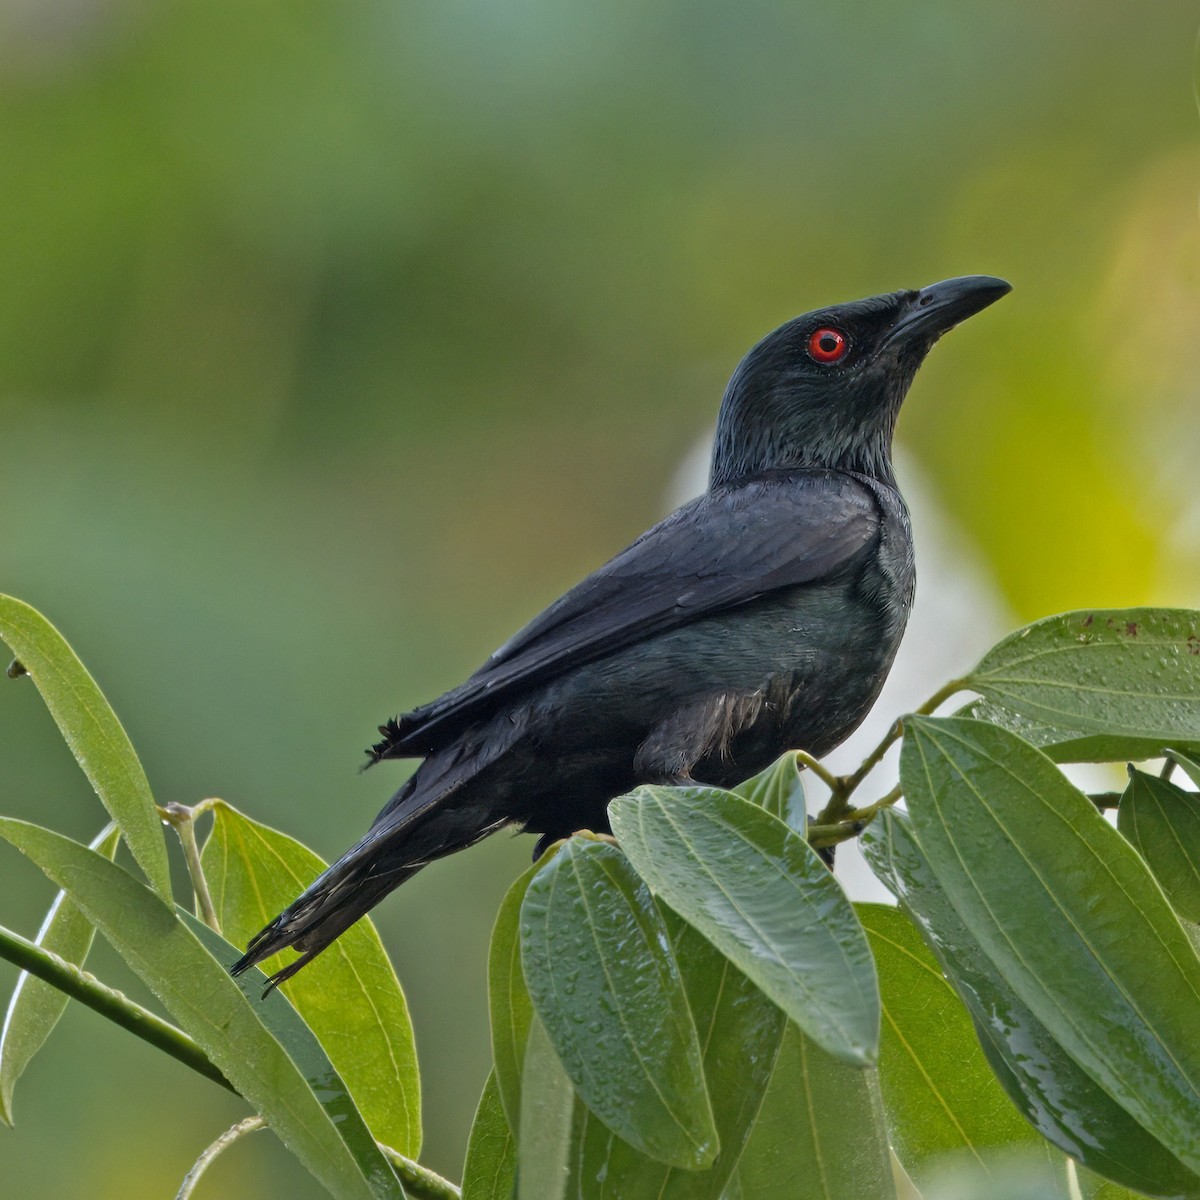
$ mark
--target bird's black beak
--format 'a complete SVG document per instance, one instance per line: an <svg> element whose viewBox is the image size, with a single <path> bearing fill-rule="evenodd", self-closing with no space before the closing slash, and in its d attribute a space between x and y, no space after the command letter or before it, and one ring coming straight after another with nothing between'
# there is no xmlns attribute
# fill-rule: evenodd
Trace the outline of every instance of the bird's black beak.
<svg viewBox="0 0 1200 1200"><path fill-rule="evenodd" d="M1011 285L1002 279L988 276L966 276L945 280L926 287L916 293L886 339L885 345L893 345L899 342L926 341L930 343L956 325L990 305L1011 291Z"/></svg>

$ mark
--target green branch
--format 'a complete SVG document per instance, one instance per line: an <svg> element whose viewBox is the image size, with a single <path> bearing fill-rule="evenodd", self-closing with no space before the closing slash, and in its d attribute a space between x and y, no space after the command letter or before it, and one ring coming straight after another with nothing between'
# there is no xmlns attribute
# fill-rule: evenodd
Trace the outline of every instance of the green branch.
<svg viewBox="0 0 1200 1200"><path fill-rule="evenodd" d="M77 966L16 933L0 926L0 956L80 1002L201 1074L232 1091L236 1090L193 1040L184 1032L114 989L103 984Z"/></svg>
<svg viewBox="0 0 1200 1200"><path fill-rule="evenodd" d="M881 741L864 759L858 768L850 775L835 778L826 769L816 772L830 788L830 800L816 819L816 824L824 826L858 818L848 799L903 733L903 720L898 718L891 726ZM966 687L965 680L952 680L937 691L914 712L918 715L929 715L948 699ZM872 815L883 804L895 801L886 799L870 807ZM805 756L806 766L812 762Z"/></svg>

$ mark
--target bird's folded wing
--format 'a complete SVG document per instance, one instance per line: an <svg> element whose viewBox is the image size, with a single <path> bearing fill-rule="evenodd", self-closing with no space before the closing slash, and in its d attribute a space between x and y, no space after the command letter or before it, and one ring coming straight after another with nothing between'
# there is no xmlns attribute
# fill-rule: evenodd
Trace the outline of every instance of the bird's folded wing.
<svg viewBox="0 0 1200 1200"><path fill-rule="evenodd" d="M842 472L808 470L769 473L708 494L676 511L550 606L490 657L467 681L438 699L380 728L385 737L372 754L376 758L427 754L490 707L501 696L715 612L738 606L775 590L819 582L843 571L876 540L882 517L877 499L866 483Z"/></svg>

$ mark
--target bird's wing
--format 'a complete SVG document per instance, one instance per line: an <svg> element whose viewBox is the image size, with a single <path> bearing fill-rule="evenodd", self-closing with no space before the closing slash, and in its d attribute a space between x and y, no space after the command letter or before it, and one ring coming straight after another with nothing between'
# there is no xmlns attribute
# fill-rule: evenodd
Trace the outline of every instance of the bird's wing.
<svg viewBox="0 0 1200 1200"><path fill-rule="evenodd" d="M428 754L506 694L710 614L743 604L778 589L818 582L839 572L876 541L882 518L878 500L865 483L843 472L805 470L767 473L733 487L710 492L678 510L550 606L497 651L474 675L442 697L381 727L385 739L371 752L374 759Z"/></svg>

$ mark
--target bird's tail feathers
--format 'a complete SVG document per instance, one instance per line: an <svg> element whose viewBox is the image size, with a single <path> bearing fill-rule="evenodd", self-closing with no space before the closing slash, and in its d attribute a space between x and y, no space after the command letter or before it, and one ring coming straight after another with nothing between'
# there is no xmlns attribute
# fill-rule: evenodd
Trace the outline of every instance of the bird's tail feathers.
<svg viewBox="0 0 1200 1200"><path fill-rule="evenodd" d="M250 940L245 953L229 970L236 976L290 946L303 953L270 976L264 996L280 984L290 978L364 915L389 892L420 869L420 863L371 877L368 866L335 874L342 863L338 863L325 872L290 906Z"/></svg>
<svg viewBox="0 0 1200 1200"><path fill-rule="evenodd" d="M302 955L270 976L267 992L294 975L394 889L434 859L470 845L510 822L508 817L497 819L486 811L473 811L449 800L459 801L458 787L450 787L429 799L418 795L414 775L385 809L363 839L322 873L299 898L250 940L245 953L229 970L236 976L290 946Z"/></svg>

